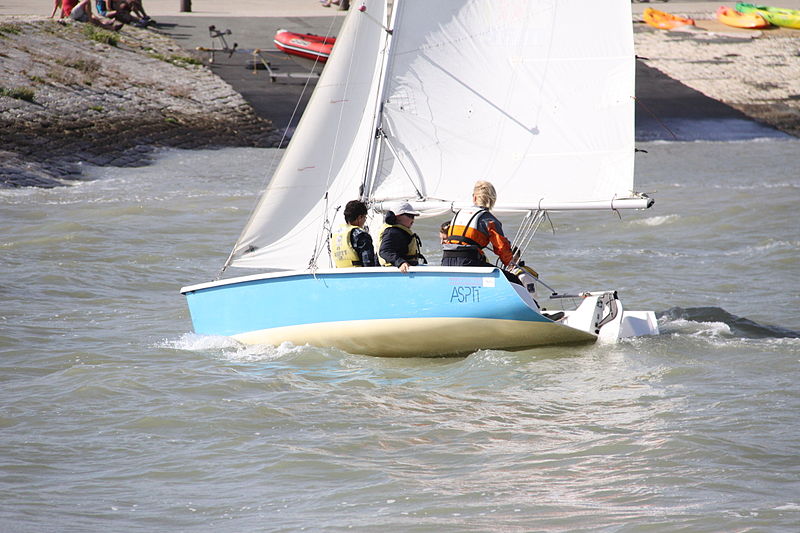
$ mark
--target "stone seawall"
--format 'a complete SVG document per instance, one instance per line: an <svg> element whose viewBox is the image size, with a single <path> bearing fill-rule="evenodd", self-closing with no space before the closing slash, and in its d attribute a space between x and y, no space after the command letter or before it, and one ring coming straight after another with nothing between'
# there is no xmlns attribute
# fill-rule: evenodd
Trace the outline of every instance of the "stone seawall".
<svg viewBox="0 0 800 533"><path fill-rule="evenodd" d="M233 146L276 146L280 138L270 121L258 117L247 102L230 86L204 66L199 58L180 48L172 39L151 31L126 26L119 33L105 32L87 24L54 21L40 17L0 17L0 187L40 186L51 187L81 179L81 165L139 166L147 163L150 152L161 147L198 148Z"/></svg>

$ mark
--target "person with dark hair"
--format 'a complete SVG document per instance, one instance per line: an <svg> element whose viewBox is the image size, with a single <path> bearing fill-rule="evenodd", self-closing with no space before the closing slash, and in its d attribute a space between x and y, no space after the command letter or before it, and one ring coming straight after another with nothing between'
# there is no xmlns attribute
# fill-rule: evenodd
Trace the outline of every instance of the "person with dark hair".
<svg viewBox="0 0 800 533"><path fill-rule="evenodd" d="M419 265L420 261L427 263L421 252L421 240L411 229L415 219L420 213L414 210L409 203L405 202L399 206L396 212L389 211L385 218L385 224L381 232L379 253L381 264L385 266L394 266L398 268L404 273L408 272L409 267Z"/></svg>
<svg viewBox="0 0 800 533"><path fill-rule="evenodd" d="M331 250L335 266L339 268L356 267L372 267L378 265L371 236L365 226L368 211L366 205L362 201L354 200L346 204L344 211L345 224L331 237Z"/></svg>
<svg viewBox="0 0 800 533"><path fill-rule="evenodd" d="M448 235L451 222L452 221L448 220L442 223L441 222L439 233L441 244L445 244Z"/></svg>

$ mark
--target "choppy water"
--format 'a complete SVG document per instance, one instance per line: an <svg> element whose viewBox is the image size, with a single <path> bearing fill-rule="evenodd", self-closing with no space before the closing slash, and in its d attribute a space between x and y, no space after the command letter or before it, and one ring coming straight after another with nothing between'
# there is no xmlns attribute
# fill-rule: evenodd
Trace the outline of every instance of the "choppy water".
<svg viewBox="0 0 800 533"><path fill-rule="evenodd" d="M648 212L554 217L555 235L541 231L533 264L550 284L564 290L617 288L629 308L658 310L663 334L607 346L541 349L518 353L482 351L465 358L386 360L306 347L240 347L224 340L193 335L179 286L210 279L224 260L252 206L273 152L253 149L164 153L154 166L137 169L91 169L97 180L62 189L0 191L0 250L4 275L0 300L0 532L167 531L549 531L796 531L800 523L799 262L797 139L742 142L645 143L638 159L638 185L656 197L656 207ZM432 258L437 221L419 222Z"/></svg>

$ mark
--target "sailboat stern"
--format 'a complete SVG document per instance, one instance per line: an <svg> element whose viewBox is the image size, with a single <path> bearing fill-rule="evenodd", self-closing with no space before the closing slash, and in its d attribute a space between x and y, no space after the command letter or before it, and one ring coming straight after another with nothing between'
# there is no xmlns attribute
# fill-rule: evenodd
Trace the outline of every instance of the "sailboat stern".
<svg viewBox="0 0 800 533"><path fill-rule="evenodd" d="M626 311L621 301L618 297L616 291L599 291L582 294L583 300L579 306L573 311L566 311L563 321L566 325L597 335L599 342L615 342L622 338L650 335L659 335L659 330L657 320L653 311Z"/></svg>

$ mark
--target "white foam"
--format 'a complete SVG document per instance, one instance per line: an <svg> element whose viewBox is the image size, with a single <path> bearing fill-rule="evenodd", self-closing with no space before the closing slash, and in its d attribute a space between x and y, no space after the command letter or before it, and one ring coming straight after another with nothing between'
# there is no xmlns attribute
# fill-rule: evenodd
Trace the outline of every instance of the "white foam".
<svg viewBox="0 0 800 533"><path fill-rule="evenodd" d="M800 241L769 240L768 242L759 245L746 247L734 250L730 250L723 252L723 255L730 256L744 255L749 256L760 256L765 252L784 249L786 250L793 251L800 247Z"/></svg>
<svg viewBox="0 0 800 533"><path fill-rule="evenodd" d="M285 342L278 346L266 345L245 345L230 337L224 336L202 335L190 332L183 334L180 338L172 340L166 339L159 345L166 348L196 352L205 352L230 361L248 362L273 360L283 358L290 355L296 355L307 349L308 345L298 346Z"/></svg>
<svg viewBox="0 0 800 533"><path fill-rule="evenodd" d="M796 511L800 510L800 504L791 502L786 504L777 506L774 508L775 510L788 511Z"/></svg>
<svg viewBox="0 0 800 533"><path fill-rule="evenodd" d="M639 225L654 226L658 226L670 223L675 221L681 218L677 215L673 214L669 215L655 216L642 219L636 220L631 221L631 224Z"/></svg>
<svg viewBox="0 0 800 533"><path fill-rule="evenodd" d="M230 337L221 336L201 335L194 333L185 333L180 338L172 340L168 339L164 340L160 345L162 347L187 351L216 351L229 349L233 349L243 346L239 343Z"/></svg>
<svg viewBox="0 0 800 533"><path fill-rule="evenodd" d="M286 356L297 355L308 349L309 345L297 346L289 342L285 342L278 346L268 345L238 345L238 349L232 352L227 352L223 355L227 360L241 362L250 362L267 361L285 358Z"/></svg>
<svg viewBox="0 0 800 533"><path fill-rule="evenodd" d="M660 321L659 327L663 333L677 333L684 334L695 337L720 337L733 335L729 325L723 322L699 322L682 319L668 320Z"/></svg>

